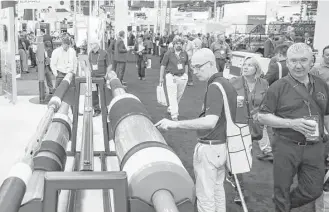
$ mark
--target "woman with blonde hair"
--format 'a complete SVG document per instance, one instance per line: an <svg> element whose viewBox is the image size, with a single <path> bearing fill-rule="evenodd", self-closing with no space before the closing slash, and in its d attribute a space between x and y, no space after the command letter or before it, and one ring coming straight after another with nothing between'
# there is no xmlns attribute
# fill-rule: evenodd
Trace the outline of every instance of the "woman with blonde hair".
<svg viewBox="0 0 329 213"><path fill-rule="evenodd" d="M236 90L238 95L237 100L236 122L238 123L249 124L253 140L258 142L261 150L268 160L273 160L272 150L267 133L266 127L265 127L258 123L254 122L254 118L256 118L260 105L267 90L269 86L267 81L259 77L263 74L261 67L256 58L248 57L244 61L241 70L241 76L234 78L230 79L231 83ZM237 203L242 202L241 201L237 193L234 201ZM242 183L242 175L238 176L240 182ZM228 177L228 181L232 183L232 182Z"/></svg>

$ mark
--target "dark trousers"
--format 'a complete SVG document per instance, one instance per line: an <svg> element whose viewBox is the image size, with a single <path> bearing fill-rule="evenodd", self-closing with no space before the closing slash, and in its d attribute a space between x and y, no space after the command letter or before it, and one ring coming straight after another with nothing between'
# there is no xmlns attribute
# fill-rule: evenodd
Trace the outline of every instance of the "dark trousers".
<svg viewBox="0 0 329 213"><path fill-rule="evenodd" d="M282 138L275 134L274 137L275 142L273 146L274 163L273 164L274 186L274 196L273 200L275 205L276 211L289 211L293 208L296 208L302 206L311 202L318 198L322 193L325 168L324 162L324 143L318 143L314 145L304 146L300 146L295 143L284 138ZM292 190L290 189L293 182L293 178L297 173L298 180L298 186Z"/></svg>
<svg viewBox="0 0 329 213"><path fill-rule="evenodd" d="M54 88L52 80L52 73L48 64L46 67L45 65L45 78L47 86L49 90L49 93L53 93L54 92Z"/></svg>
<svg viewBox="0 0 329 213"><path fill-rule="evenodd" d="M116 67L117 61L113 59L112 64L112 70L116 71ZM114 57L114 56L113 55L113 57Z"/></svg>
<svg viewBox="0 0 329 213"><path fill-rule="evenodd" d="M143 56L138 56L137 59L137 64L138 76L144 78L145 76L145 61L143 60Z"/></svg>
<svg viewBox="0 0 329 213"><path fill-rule="evenodd" d="M193 81L193 71L191 67L191 59L188 64L188 83L192 83Z"/></svg>
<svg viewBox="0 0 329 213"><path fill-rule="evenodd" d="M67 73L64 73L57 71L58 75L56 77L55 84L55 88L57 88L60 84L64 78L66 74Z"/></svg>
<svg viewBox="0 0 329 213"><path fill-rule="evenodd" d="M216 59L216 65L218 72L223 72L225 67L226 61L225 59L217 58Z"/></svg>
<svg viewBox="0 0 329 213"><path fill-rule="evenodd" d="M153 55L158 56L159 54L159 50L157 45L155 44L157 43L153 43L153 48L154 52L153 50Z"/></svg>
<svg viewBox="0 0 329 213"><path fill-rule="evenodd" d="M36 62L36 55L33 51L32 47L29 47L29 53L31 61L31 66L36 66L37 65Z"/></svg>
<svg viewBox="0 0 329 213"><path fill-rule="evenodd" d="M101 112L100 106L99 103L99 89L98 85L96 85L97 91L92 91L92 100L93 108L95 112Z"/></svg>
<svg viewBox="0 0 329 213"><path fill-rule="evenodd" d="M116 73L121 82L123 82L124 75L126 66L126 62L121 62L117 61L116 64Z"/></svg>
<svg viewBox="0 0 329 213"><path fill-rule="evenodd" d="M168 49L163 47L161 47L160 51L161 49L160 59L160 63L161 63L165 53L166 53Z"/></svg>

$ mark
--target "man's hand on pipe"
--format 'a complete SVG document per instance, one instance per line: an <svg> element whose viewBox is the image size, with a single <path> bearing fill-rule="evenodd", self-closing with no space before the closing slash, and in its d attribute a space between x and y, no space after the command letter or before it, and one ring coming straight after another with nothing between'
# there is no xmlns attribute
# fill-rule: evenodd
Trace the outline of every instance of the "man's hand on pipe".
<svg viewBox="0 0 329 213"><path fill-rule="evenodd" d="M155 124L155 127L159 128L157 129L163 130L176 129L178 125L179 124L175 121L174 121L167 119L163 119L161 120Z"/></svg>
<svg viewBox="0 0 329 213"><path fill-rule="evenodd" d="M116 72L112 71L110 71L106 73L105 79L109 81L115 78L117 78L117 76Z"/></svg>

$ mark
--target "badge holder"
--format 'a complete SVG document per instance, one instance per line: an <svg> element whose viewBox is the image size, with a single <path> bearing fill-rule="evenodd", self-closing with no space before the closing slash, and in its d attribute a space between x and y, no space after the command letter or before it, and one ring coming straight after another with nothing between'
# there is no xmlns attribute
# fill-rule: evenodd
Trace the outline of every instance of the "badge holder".
<svg viewBox="0 0 329 213"><path fill-rule="evenodd" d="M97 71L98 69L98 64L93 64L92 67L93 71Z"/></svg>

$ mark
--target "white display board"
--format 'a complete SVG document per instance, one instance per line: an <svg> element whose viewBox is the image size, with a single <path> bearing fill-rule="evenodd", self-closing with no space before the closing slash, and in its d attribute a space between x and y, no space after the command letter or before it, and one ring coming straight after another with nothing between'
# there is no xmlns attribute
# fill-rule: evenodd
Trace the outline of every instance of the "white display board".
<svg viewBox="0 0 329 213"><path fill-rule="evenodd" d="M10 8L1 9L0 12L0 49L1 53L0 56L0 60L2 76L2 92L5 96L5 97L9 99L11 103L15 104L17 100L17 86L16 81L17 71L16 73L15 50L15 27L14 10L11 6ZM20 69L19 72L20 75Z"/></svg>

